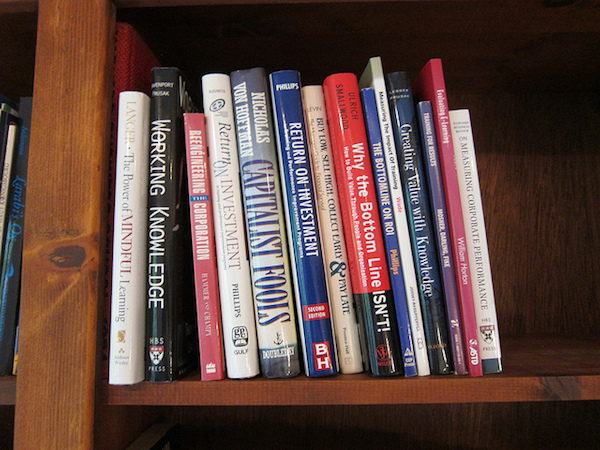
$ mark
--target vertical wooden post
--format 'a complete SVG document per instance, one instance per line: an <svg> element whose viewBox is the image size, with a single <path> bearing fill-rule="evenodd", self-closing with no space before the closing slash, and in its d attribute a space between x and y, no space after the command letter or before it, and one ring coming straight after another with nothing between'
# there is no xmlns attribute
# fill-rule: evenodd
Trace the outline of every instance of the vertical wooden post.
<svg viewBox="0 0 600 450"><path fill-rule="evenodd" d="M20 332L20 353L15 420L15 447L20 448L92 448L94 440L94 428L98 303L103 294L105 223L110 102L115 7L110 0L40 0L39 7L33 115L26 214Z"/></svg>

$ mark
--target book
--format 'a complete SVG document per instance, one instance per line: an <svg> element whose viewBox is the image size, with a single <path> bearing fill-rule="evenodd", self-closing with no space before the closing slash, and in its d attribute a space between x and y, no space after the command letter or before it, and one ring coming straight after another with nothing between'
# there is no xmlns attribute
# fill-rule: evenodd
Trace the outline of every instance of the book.
<svg viewBox="0 0 600 450"><path fill-rule="evenodd" d="M111 107L111 119L110 152L108 160L108 174L109 178L108 185L106 249L105 254L106 267L111 267L112 261L114 213L114 195L116 168L117 127L119 94L124 91L136 91L151 95L152 73L152 68L160 65L159 61L143 40L135 28L130 24L123 22L117 22L115 28L113 83ZM105 270L105 294L104 307L102 313L102 378L108 378L109 368L109 360L112 281L112 270Z"/></svg>
<svg viewBox="0 0 600 450"><path fill-rule="evenodd" d="M109 384L126 385L138 383L145 380L145 364L144 359L145 333L147 254L148 161L149 157L149 130L150 98L146 93L135 91L122 91L119 96L114 213L114 226L112 272L112 284L109 359Z"/></svg>
<svg viewBox="0 0 600 450"><path fill-rule="evenodd" d="M219 290L215 243L214 222L212 205L204 113L195 113L184 113L184 125L186 148L187 175L191 228L191 244L193 252L194 281L198 330L200 375L202 381L225 379L225 363L221 322Z"/></svg>
<svg viewBox="0 0 600 450"><path fill-rule="evenodd" d="M449 115L452 133L463 211L464 222L468 224L466 228L467 247L471 264L471 275L475 304L475 312L479 334L480 353L483 373L497 373L502 371L502 365L500 343L492 276L482 200L470 114L468 109L450 110Z"/></svg>
<svg viewBox="0 0 600 450"><path fill-rule="evenodd" d="M406 293L413 344L418 373L422 376L428 376L430 372L419 294L414 261L412 255L410 236L402 186L399 169L398 157L390 117L390 111L381 56L370 58L359 80L359 88L370 87L374 89L381 133L389 186L393 209L393 213L400 253L400 261Z"/></svg>
<svg viewBox="0 0 600 450"><path fill-rule="evenodd" d="M413 340L410 325L409 311L406 296L406 291L402 269L400 262L400 250L392 208L393 209L387 173L387 169L376 103L376 97L373 88L362 88L361 96L366 129L378 199L391 285L396 307L396 312L404 365L404 373L406 377L418 375L417 365L414 354Z"/></svg>
<svg viewBox="0 0 600 450"><path fill-rule="evenodd" d="M21 123L19 113L15 110L11 108L3 108L0 111L0 153L2 162L0 165L1 169L0 174L0 241L4 240L4 229L6 218L6 208L9 184L14 160L13 156L17 147L17 139Z"/></svg>
<svg viewBox="0 0 600 450"><path fill-rule="evenodd" d="M349 271L349 267L337 188L337 182L333 165L332 153L323 92L321 84L302 87L302 95L309 145L310 156L315 184L318 210L328 287L340 372L346 374L363 372L363 359L356 310Z"/></svg>
<svg viewBox="0 0 600 450"><path fill-rule="evenodd" d="M245 212L246 233L248 242L261 370L266 378L287 378L297 376L301 370L301 358L297 332L293 282L290 261L276 145L276 136L272 114L268 78L263 67L231 72L231 77L234 102L242 192Z"/></svg>
<svg viewBox="0 0 600 450"><path fill-rule="evenodd" d="M416 102L429 101L432 105L439 159L443 182L451 244L454 258L455 274L461 311L461 322L463 330L468 371L471 376L482 376L482 369L479 348L479 341L477 332L473 293L468 252L466 246L466 237L454 151L448 112L448 101L442 63L441 59L435 58L428 61L414 80L412 84L412 90Z"/></svg>
<svg viewBox="0 0 600 450"><path fill-rule="evenodd" d="M152 95L150 107L148 209L147 235L148 239L148 252L146 314L146 381L157 382L173 381L197 367L198 357L197 328L194 295L193 270L187 183L185 181L185 148L183 118L184 112L196 112L196 106L187 80L181 71L174 67L155 67L153 71Z"/></svg>
<svg viewBox="0 0 600 450"><path fill-rule="evenodd" d="M429 190L429 197L433 218L433 222L437 240L438 258L443 284L451 345L455 372L458 375L464 375L468 373L465 356L465 351L459 300L456 284L454 260L449 238L448 222L436 140L431 103L427 101L421 101L416 106L421 133L422 143L425 160L425 176Z"/></svg>
<svg viewBox="0 0 600 450"><path fill-rule="evenodd" d="M390 107L392 126L397 147L401 180L403 187L412 247L412 252L415 263L427 344L429 361L432 374L445 374L452 373L453 367L445 303L431 213L429 205L429 196L424 173L424 164L419 133L419 126L414 107L408 72L394 72L386 75L386 82Z"/></svg>
<svg viewBox="0 0 600 450"><path fill-rule="evenodd" d="M2 194L6 199L4 203L2 245L0 272L0 376L15 374L15 369L20 292L22 251L23 245L23 235L29 142L29 137L31 118L31 97L20 99L19 117L5 111L1 112L8 115L5 149L5 158L4 165L8 167L9 172L7 178L2 179Z"/></svg>
<svg viewBox="0 0 600 450"><path fill-rule="evenodd" d="M337 73L328 76L323 83L326 106L341 208L355 300L366 342L370 373L375 376L403 375L403 362L393 295L390 283L376 192L361 104L357 78L352 73Z"/></svg>
<svg viewBox="0 0 600 450"><path fill-rule="evenodd" d="M280 172L286 215L286 224L288 235L300 335L303 351L305 374L311 377L334 375L337 371L336 350L332 327L330 309L318 218L318 213L301 94L300 73L291 69L270 73L270 83L274 120L276 130Z"/></svg>
<svg viewBox="0 0 600 450"><path fill-rule="evenodd" d="M209 154L210 174L214 220L222 322L227 374L228 378L248 378L256 376L260 370L251 277L244 224L244 209L241 191L239 161L237 155L237 144L230 75L211 72L202 76L203 105L205 113L207 139Z"/></svg>

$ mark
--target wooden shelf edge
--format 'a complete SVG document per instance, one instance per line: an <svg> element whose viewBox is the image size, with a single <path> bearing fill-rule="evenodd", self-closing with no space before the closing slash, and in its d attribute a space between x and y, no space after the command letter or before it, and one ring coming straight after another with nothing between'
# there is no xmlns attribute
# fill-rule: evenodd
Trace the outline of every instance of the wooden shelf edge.
<svg viewBox="0 0 600 450"><path fill-rule="evenodd" d="M271 380L259 377L247 380L225 380L209 382L201 382L197 373L172 383L141 383L130 386L109 386L104 382L104 398L109 405L176 405L180 406L201 405L333 405L462 403L522 402L600 400L600 343L597 338L536 336L508 338L503 341L503 358L504 372L500 374L490 374L476 378L465 376L435 376L411 378L374 378L366 374L346 375L317 379L310 379L304 376L288 379Z"/></svg>
<svg viewBox="0 0 600 450"><path fill-rule="evenodd" d="M12 376L7 376L5 377L0 377L0 406L5 405L10 405L14 406L16 403L16 377Z"/></svg>
<svg viewBox="0 0 600 450"><path fill-rule="evenodd" d="M405 379L376 379L363 375L340 375L329 379L309 379L303 376L292 380L266 380L261 378L249 380L225 380L213 382L203 382L189 379L167 384L142 383L131 386L107 386L107 400L110 405L230 406L241 405L247 406L282 405L348 405L403 404L469 403L524 402L555 401L600 400L600 375L574 376L521 377L490 375L482 378L460 377L428 377Z"/></svg>

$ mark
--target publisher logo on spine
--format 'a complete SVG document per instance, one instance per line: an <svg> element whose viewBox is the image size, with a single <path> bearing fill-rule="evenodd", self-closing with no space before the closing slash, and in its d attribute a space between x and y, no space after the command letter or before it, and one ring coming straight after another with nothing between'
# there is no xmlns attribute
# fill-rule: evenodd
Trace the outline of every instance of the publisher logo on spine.
<svg viewBox="0 0 600 450"><path fill-rule="evenodd" d="M235 347L243 347L248 345L248 335L249 337L248 329L244 326L233 327L232 333L232 337L233 343Z"/></svg>
<svg viewBox="0 0 600 450"><path fill-rule="evenodd" d="M313 352L314 356L315 370L330 370L332 367L332 362L330 349L329 342L322 342L318 343L313 343Z"/></svg>
<svg viewBox="0 0 600 450"><path fill-rule="evenodd" d="M224 99L219 98L219 99L214 100L211 104L209 108L211 112L215 112L220 110L224 107L226 103Z"/></svg>
<svg viewBox="0 0 600 450"><path fill-rule="evenodd" d="M154 365L158 365L162 361L164 354L164 346L150 346L149 351L149 355L151 360Z"/></svg>
<svg viewBox="0 0 600 450"><path fill-rule="evenodd" d="M377 346L376 351L377 362L379 366L387 366L391 364L390 351L389 353L388 347L384 344L379 344L381 345Z"/></svg>
<svg viewBox="0 0 600 450"><path fill-rule="evenodd" d="M494 338L495 326L493 325L488 325L484 326L480 326L480 333L485 343L490 344L494 342Z"/></svg>

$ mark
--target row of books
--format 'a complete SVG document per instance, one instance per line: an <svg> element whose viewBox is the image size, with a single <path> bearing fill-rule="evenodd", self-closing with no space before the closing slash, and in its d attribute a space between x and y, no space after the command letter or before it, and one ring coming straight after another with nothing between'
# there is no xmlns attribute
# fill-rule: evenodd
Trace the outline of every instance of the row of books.
<svg viewBox="0 0 600 450"><path fill-rule="evenodd" d="M21 276L21 266L23 243L23 234L27 180L27 172L32 105L32 97L21 97L18 103L0 94L0 165L2 169L0 177L0 376L17 374L18 322Z"/></svg>
<svg viewBox="0 0 600 450"><path fill-rule="evenodd" d="M154 67L151 97L140 91L122 91L119 98L114 223L109 379L110 384L130 384L142 381L171 381L189 372L198 362L202 380L255 377L288 378L303 372L310 377L367 371L375 376L455 374L477 375L502 371L498 331L470 120L466 110L449 111L440 59L430 60L412 84L407 72L384 73L380 57L372 58L360 79L353 73L330 74L319 86L302 86L299 71L285 70L268 74L261 68L203 75L201 103L192 94L185 76L175 67Z"/></svg>

